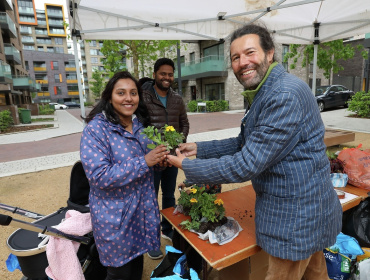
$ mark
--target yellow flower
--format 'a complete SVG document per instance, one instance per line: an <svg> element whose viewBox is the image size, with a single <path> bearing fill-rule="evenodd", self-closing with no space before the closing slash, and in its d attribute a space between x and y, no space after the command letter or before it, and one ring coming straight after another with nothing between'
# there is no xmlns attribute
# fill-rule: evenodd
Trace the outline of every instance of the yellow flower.
<svg viewBox="0 0 370 280"><path fill-rule="evenodd" d="M348 149L348 147L343 147L343 150Z"/></svg>
<svg viewBox="0 0 370 280"><path fill-rule="evenodd" d="M194 194L197 192L197 189L193 188L192 189L191 187L190 192Z"/></svg>
<svg viewBox="0 0 370 280"><path fill-rule="evenodd" d="M216 199L214 202L214 204L216 204L220 206L221 205L223 205L223 203L222 199Z"/></svg>
<svg viewBox="0 0 370 280"><path fill-rule="evenodd" d="M189 202L193 203L197 203L198 202L197 199L193 198L189 200L191 201Z"/></svg>
<svg viewBox="0 0 370 280"><path fill-rule="evenodd" d="M172 126L167 126L166 128L166 132L171 131L175 131L174 127Z"/></svg>

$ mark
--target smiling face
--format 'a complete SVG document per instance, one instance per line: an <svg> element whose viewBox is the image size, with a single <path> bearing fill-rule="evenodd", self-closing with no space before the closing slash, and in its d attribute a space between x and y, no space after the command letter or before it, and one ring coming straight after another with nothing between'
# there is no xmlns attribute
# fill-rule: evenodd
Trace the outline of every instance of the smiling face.
<svg viewBox="0 0 370 280"><path fill-rule="evenodd" d="M159 67L158 71L153 73L153 79L154 77L156 87L161 91L166 92L168 91L174 80L174 70L172 66L168 65L163 65Z"/></svg>
<svg viewBox="0 0 370 280"><path fill-rule="evenodd" d="M238 80L244 87L244 88L249 90L254 89L260 84L273 60L274 51L273 49L265 53L261 47L260 44L259 36L255 34L249 34L238 38L233 41L230 46L230 50L231 64L235 75Z"/></svg>
<svg viewBox="0 0 370 280"><path fill-rule="evenodd" d="M134 81L130 79L119 79L114 86L112 93L111 99L111 103L115 111L118 115L120 119L121 124L127 125L132 123L132 116L138 107L139 101L139 97L138 90Z"/></svg>

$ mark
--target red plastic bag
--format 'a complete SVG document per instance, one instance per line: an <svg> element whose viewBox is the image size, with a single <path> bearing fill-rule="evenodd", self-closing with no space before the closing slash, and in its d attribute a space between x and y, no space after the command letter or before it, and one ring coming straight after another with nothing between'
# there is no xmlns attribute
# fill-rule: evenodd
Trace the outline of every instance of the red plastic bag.
<svg viewBox="0 0 370 280"><path fill-rule="evenodd" d="M339 154L337 158L344 162L344 171L348 176L348 183L357 187L365 189L370 190L370 149L364 150L360 150L362 143L358 147L354 148L350 148L342 150Z"/></svg>

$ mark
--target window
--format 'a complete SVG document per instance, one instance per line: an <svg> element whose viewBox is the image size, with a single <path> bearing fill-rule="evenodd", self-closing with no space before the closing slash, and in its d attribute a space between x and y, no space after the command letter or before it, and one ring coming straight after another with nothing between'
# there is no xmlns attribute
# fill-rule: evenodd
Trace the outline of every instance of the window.
<svg viewBox="0 0 370 280"><path fill-rule="evenodd" d="M219 44L211 47L205 48L203 51L203 57L206 59L212 60L216 60L223 59L224 55L224 46L223 44Z"/></svg>
<svg viewBox="0 0 370 280"><path fill-rule="evenodd" d="M185 64L185 58L186 57L182 56L180 58L180 64L183 65ZM173 59L175 67L176 69L177 67L177 58Z"/></svg>
<svg viewBox="0 0 370 280"><path fill-rule="evenodd" d="M68 85L67 88L68 86L68 91L80 91L78 89L78 85Z"/></svg>
<svg viewBox="0 0 370 280"><path fill-rule="evenodd" d="M61 95L62 93L61 86L54 86L54 95Z"/></svg>
<svg viewBox="0 0 370 280"><path fill-rule="evenodd" d="M215 100L225 100L225 94L224 85L223 83L219 83L217 84L213 84L205 85L206 99L206 100L210 101Z"/></svg>
<svg viewBox="0 0 370 280"><path fill-rule="evenodd" d="M58 62L56 61L51 61L51 69L54 70L58 70L59 69Z"/></svg>
<svg viewBox="0 0 370 280"><path fill-rule="evenodd" d="M44 51L44 47L42 46L38 46L37 49L39 51Z"/></svg>
<svg viewBox="0 0 370 280"><path fill-rule="evenodd" d="M64 53L64 48L62 47L55 47L55 53Z"/></svg>
<svg viewBox="0 0 370 280"><path fill-rule="evenodd" d="M39 67L46 68L46 66L45 61L34 61L34 67Z"/></svg>
<svg viewBox="0 0 370 280"><path fill-rule="evenodd" d="M69 62L65 62L65 67L68 68L75 68L76 66L74 61L67 61Z"/></svg>
<svg viewBox="0 0 370 280"><path fill-rule="evenodd" d="M48 92L49 90L48 85L46 85L42 84L41 87L41 91L44 92Z"/></svg>
<svg viewBox="0 0 370 280"><path fill-rule="evenodd" d="M194 64L195 62L195 52L191 52L193 53L190 53L190 64Z"/></svg>
<svg viewBox="0 0 370 280"><path fill-rule="evenodd" d="M97 45L97 44L95 40L91 40L89 44L91 47L96 47Z"/></svg>
<svg viewBox="0 0 370 280"><path fill-rule="evenodd" d="M56 74L54 75L55 81L56 82L60 83L61 82L61 78L60 74Z"/></svg>
<svg viewBox="0 0 370 280"><path fill-rule="evenodd" d="M47 29L43 28L35 28L35 31L36 35L47 35Z"/></svg>
<svg viewBox="0 0 370 280"><path fill-rule="evenodd" d="M96 49L90 49L90 55L98 55L98 50Z"/></svg>
<svg viewBox="0 0 370 280"><path fill-rule="evenodd" d="M47 52L49 52L53 53L54 52L54 48L52 47L47 47Z"/></svg>
<svg viewBox="0 0 370 280"><path fill-rule="evenodd" d="M26 50L35 50L34 46L30 45L23 45L23 49Z"/></svg>
<svg viewBox="0 0 370 280"><path fill-rule="evenodd" d="M61 38L54 38L54 41L56 45L63 45L63 39Z"/></svg>
<svg viewBox="0 0 370 280"><path fill-rule="evenodd" d="M36 38L36 42L39 44L47 44L51 45L52 43L50 38Z"/></svg>
<svg viewBox="0 0 370 280"><path fill-rule="evenodd" d="M94 64L98 64L98 58L96 57L91 57L91 63Z"/></svg>
<svg viewBox="0 0 370 280"><path fill-rule="evenodd" d="M27 61L25 61L25 66L26 70L29 70L29 62Z"/></svg>
<svg viewBox="0 0 370 280"><path fill-rule="evenodd" d="M284 70L288 71L288 62L284 62L284 58L285 56L289 51L289 45L282 45L282 66L286 69Z"/></svg>
<svg viewBox="0 0 370 280"><path fill-rule="evenodd" d="M38 80L43 80L48 81L48 78L46 74L35 74L35 79Z"/></svg>
<svg viewBox="0 0 370 280"><path fill-rule="evenodd" d="M23 25L20 25L20 32L24 34L32 34L32 30L31 27Z"/></svg>
<svg viewBox="0 0 370 280"><path fill-rule="evenodd" d="M66 79L69 80L77 80L77 74L66 74Z"/></svg>

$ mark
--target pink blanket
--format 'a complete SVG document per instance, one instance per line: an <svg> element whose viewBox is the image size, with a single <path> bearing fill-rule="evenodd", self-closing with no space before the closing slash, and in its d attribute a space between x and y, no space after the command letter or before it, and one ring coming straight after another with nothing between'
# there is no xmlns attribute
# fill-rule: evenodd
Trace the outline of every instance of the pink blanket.
<svg viewBox="0 0 370 280"><path fill-rule="evenodd" d="M49 265L45 271L49 277L55 280L84 280L85 278L83 274L81 265L77 256L77 253L80 243L66 239L51 236L46 247L46 253ZM65 220L55 227L65 233L75 235L82 236L92 231L90 213L83 214L74 210L68 210L66 214Z"/></svg>

